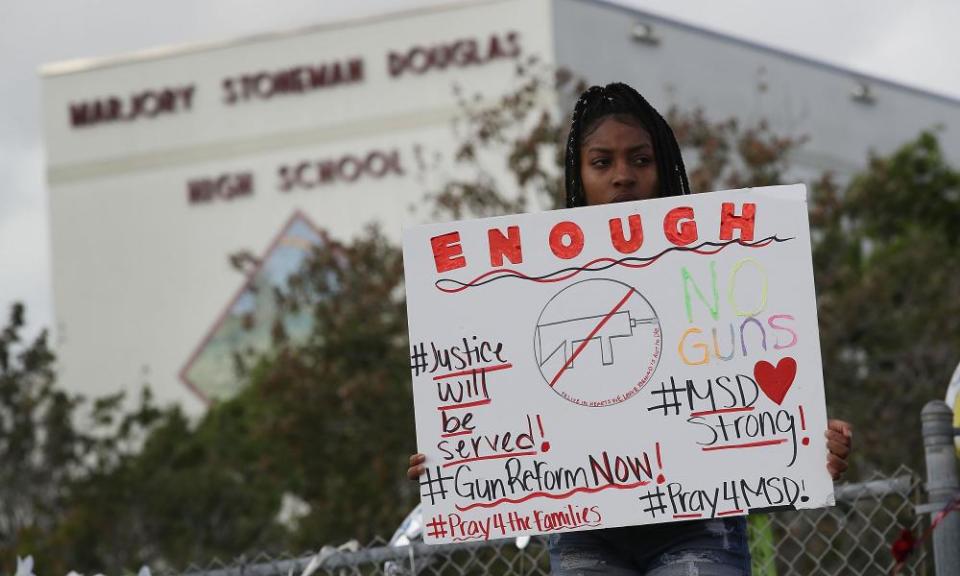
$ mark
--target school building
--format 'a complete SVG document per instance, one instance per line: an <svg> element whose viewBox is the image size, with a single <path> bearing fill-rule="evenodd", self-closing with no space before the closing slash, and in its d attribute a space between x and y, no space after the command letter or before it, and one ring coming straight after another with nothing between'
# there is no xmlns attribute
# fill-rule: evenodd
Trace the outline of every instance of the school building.
<svg viewBox="0 0 960 576"><path fill-rule="evenodd" d="M108 58L51 64L42 69L57 342L62 381L69 389L96 396L150 384L160 402L178 402L190 413L199 414L212 399L228 397L244 384L234 376L233 353L266 348L270 333L246 329L274 313L269 291L300 265L309 246L324 241L317 228L336 238L350 238L375 219L396 240L402 225L426 220L430 214L409 210L425 192L424 158L439 157L443 166L457 141L451 125L458 112L453 86L495 97L516 85L515 65L532 55L600 84L620 79L633 85L661 110L702 108L711 119L768 120L775 133L809 138L792 162L799 174L830 170L845 178L866 164L868 151L887 153L925 129L937 127L947 156L960 161L960 101L880 79L601 0L479 0L471 3L403 12L205 45L187 46ZM243 249L258 255L261 265L244 275L231 268L229 256ZM564 115L571 103L545 93L541 105Z"/></svg>

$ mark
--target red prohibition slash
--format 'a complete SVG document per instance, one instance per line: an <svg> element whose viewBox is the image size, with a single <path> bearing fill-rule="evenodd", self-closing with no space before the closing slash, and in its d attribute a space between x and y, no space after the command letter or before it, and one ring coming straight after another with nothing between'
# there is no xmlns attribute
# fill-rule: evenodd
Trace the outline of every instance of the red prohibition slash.
<svg viewBox="0 0 960 576"><path fill-rule="evenodd" d="M706 447L702 448L702 451L712 451L730 449L735 449L755 447L774 445L787 442L787 439L775 439L777 440L772 440L753 442L733 445L715 446Z"/></svg>
<svg viewBox="0 0 960 576"><path fill-rule="evenodd" d="M611 317L619 311L635 291L632 286L622 299L616 304L614 308L603 317L598 324L588 335L573 352L570 357L560 369L550 382L550 387L553 388L561 376L592 339L602 328L609 320Z"/></svg>
<svg viewBox="0 0 960 576"><path fill-rule="evenodd" d="M438 375L433 377L434 381L465 375L471 375L475 373L487 373L512 368L512 364L508 363L485 367L479 367L446 374Z"/></svg>
<svg viewBox="0 0 960 576"><path fill-rule="evenodd" d="M580 487L572 489L566 492L555 494L544 492L534 492L523 497L514 499L508 498L504 498L489 502L480 502L464 506L456 505L457 510L461 512L465 512L475 508L492 508L505 503L513 504L517 504L525 502L534 498L545 498L557 500L565 499L577 493L595 493L609 489L628 490L648 485L649 481L642 481L630 484L611 484L595 487Z"/></svg>

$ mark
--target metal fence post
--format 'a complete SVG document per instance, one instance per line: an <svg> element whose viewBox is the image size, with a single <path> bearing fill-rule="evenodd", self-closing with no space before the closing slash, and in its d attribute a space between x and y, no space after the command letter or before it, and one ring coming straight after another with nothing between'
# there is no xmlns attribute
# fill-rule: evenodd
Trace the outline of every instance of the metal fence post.
<svg viewBox="0 0 960 576"><path fill-rule="evenodd" d="M928 402L923 409L921 416L927 474L927 491L930 504L926 508L934 515L954 498L960 490L960 482L957 471L957 461L953 436L952 411L942 400ZM936 576L960 576L960 513L953 513L944 518L933 532L933 542Z"/></svg>

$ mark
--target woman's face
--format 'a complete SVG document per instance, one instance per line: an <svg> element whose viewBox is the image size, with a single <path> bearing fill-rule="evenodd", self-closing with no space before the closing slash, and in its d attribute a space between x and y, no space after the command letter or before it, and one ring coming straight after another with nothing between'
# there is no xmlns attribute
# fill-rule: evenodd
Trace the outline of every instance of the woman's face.
<svg viewBox="0 0 960 576"><path fill-rule="evenodd" d="M584 139L580 149L581 178L587 205L593 205L652 198L658 196L659 188L657 169L650 134L636 121L611 116L602 119Z"/></svg>

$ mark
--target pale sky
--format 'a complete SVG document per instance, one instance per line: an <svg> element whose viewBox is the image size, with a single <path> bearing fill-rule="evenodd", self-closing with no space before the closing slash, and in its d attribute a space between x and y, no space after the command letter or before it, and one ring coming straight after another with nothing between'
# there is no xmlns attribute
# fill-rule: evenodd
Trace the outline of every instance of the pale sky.
<svg viewBox="0 0 960 576"><path fill-rule="evenodd" d="M152 47L212 41L430 5L455 3L459 0L279 0L272 2L248 0L69 0L0 0L0 159L0 312L5 320L11 302L26 302L32 330L52 326L53 320L48 224L41 121L39 66L48 62L120 54ZM807 0L803 1L735 0L615 0L620 4L633 6L677 20L947 96L960 98L960 68L954 60L960 49L956 25L960 20L960 2L949 0L920 0L908 3L901 0Z"/></svg>

